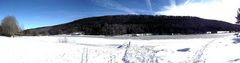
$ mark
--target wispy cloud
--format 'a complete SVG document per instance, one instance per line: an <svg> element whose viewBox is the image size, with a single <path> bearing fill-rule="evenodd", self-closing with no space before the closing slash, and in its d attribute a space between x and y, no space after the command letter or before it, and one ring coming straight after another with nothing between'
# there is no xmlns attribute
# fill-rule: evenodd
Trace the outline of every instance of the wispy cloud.
<svg viewBox="0 0 240 63"><path fill-rule="evenodd" d="M106 8L114 9L126 12L130 14L138 14L138 13L131 9L113 0L91 0L94 2L98 5Z"/></svg>
<svg viewBox="0 0 240 63"><path fill-rule="evenodd" d="M194 0L185 0L187 1L183 4L186 5L193 1Z"/></svg>
<svg viewBox="0 0 240 63"><path fill-rule="evenodd" d="M146 0L146 4L151 12L152 10L153 12L151 0Z"/></svg>
<svg viewBox="0 0 240 63"><path fill-rule="evenodd" d="M237 9L240 8L240 3L239 5L240 0L210 0L212 1L206 0L201 0L205 2L194 2L194 0L188 0L181 5L179 5L175 7L173 6L169 6L169 8L166 8L166 11L159 11L154 14L169 15L186 16L197 16L202 18L211 19L221 20L226 21L232 23L236 22L235 15L236 17Z"/></svg>

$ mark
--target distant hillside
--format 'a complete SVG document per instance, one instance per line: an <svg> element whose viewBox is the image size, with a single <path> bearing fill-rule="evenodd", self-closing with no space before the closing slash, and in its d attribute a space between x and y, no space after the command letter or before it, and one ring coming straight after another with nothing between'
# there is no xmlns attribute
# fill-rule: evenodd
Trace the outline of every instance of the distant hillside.
<svg viewBox="0 0 240 63"><path fill-rule="evenodd" d="M112 16L92 17L76 20L72 22L53 26L25 30L24 33L27 35L49 35L66 34L70 34L76 32L83 32L84 34L91 35L115 35L128 34L147 33L158 34L163 35L175 33L173 34L200 34L205 33L209 31L215 32L218 31L239 31L240 27L237 25L221 21L204 19L196 17L186 16L163 16L143 15L114 15Z"/></svg>

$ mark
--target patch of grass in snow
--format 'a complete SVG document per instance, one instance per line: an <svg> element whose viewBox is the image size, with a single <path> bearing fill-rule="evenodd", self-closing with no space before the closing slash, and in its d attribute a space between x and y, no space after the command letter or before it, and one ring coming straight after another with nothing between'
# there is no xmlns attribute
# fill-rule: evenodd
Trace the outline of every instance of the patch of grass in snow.
<svg viewBox="0 0 240 63"><path fill-rule="evenodd" d="M186 52L190 50L190 48L182 48L184 49L179 49L176 51L182 52Z"/></svg>
<svg viewBox="0 0 240 63"><path fill-rule="evenodd" d="M234 40L233 44L237 44L240 43L240 38L236 38L232 39Z"/></svg>
<svg viewBox="0 0 240 63"><path fill-rule="evenodd" d="M228 61L228 62L232 63L235 62L239 62L240 60L240 58L239 58L237 59L236 59Z"/></svg>
<svg viewBox="0 0 240 63"><path fill-rule="evenodd" d="M62 37L64 38L59 38L59 43L68 43L69 41L67 37Z"/></svg>

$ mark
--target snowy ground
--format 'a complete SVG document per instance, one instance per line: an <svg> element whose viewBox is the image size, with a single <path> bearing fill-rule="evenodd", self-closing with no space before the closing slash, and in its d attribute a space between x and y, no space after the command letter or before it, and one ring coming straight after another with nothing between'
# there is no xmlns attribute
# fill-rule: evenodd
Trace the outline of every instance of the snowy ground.
<svg viewBox="0 0 240 63"><path fill-rule="evenodd" d="M107 37L103 36L34 36L36 37L31 36L27 36L11 38L5 37L0 37L0 63L239 63L240 61L240 49L239 51L240 45L240 39L232 35L234 34L216 34L210 35L204 34L206 35L182 35L166 36L168 35L162 36L142 36L138 37L122 36Z"/></svg>

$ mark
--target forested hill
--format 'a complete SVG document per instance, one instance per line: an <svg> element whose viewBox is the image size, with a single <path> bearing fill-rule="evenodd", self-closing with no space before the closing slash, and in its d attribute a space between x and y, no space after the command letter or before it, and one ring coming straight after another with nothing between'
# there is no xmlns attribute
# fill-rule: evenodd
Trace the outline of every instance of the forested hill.
<svg viewBox="0 0 240 63"><path fill-rule="evenodd" d="M222 31L239 31L240 27L237 25L221 21L205 19L200 18L196 17L186 16L166 16L140 15L111 15L113 16L108 16L92 17L76 20L69 23L68 23L52 26L26 30L23 32L27 35L49 35L66 34L70 34L76 32L81 32L88 35L117 35L128 34L147 33L158 34L162 35L175 33L173 34L202 34L211 31L211 32Z"/></svg>

